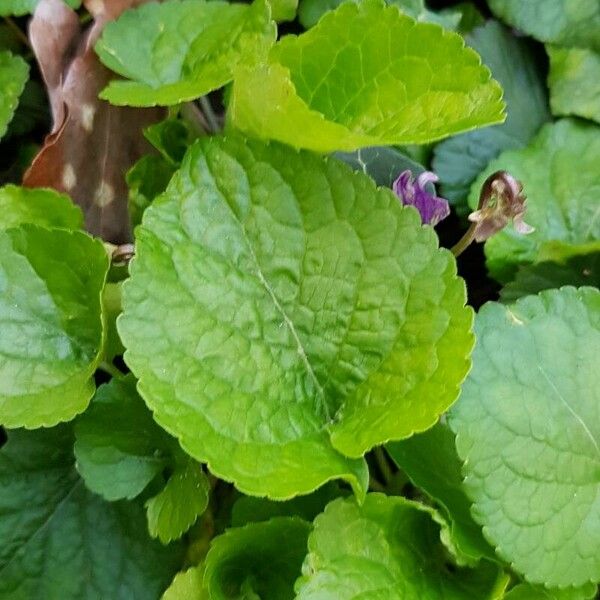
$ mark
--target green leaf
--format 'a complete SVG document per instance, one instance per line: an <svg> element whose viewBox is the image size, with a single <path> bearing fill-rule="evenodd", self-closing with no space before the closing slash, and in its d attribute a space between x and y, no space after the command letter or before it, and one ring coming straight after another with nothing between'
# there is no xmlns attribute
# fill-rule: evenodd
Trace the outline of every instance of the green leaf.
<svg viewBox="0 0 600 600"><path fill-rule="evenodd" d="M0 139L4 136L16 110L19 100L29 76L29 66L22 57L13 55L7 51L2 51L0 54L0 88L3 92L0 96Z"/></svg>
<svg viewBox="0 0 600 600"><path fill-rule="evenodd" d="M249 496L241 496L233 505L231 517L231 526L238 527L248 523L268 520L274 517L287 516L297 516L307 521L313 521L316 516L323 511L326 505L335 498L347 495L335 482L330 482L311 494L294 498L286 502L276 501Z"/></svg>
<svg viewBox="0 0 600 600"><path fill-rule="evenodd" d="M234 67L239 63L257 58L266 51L275 39L276 29L270 18L270 9L266 0L256 0L253 5L233 4L221 1L201 2L194 0L169 0L163 3L150 3L124 13L117 21L108 23L95 49L104 65L131 81L114 80L99 96L117 105L143 106L172 105L202 96L225 85L232 80Z"/></svg>
<svg viewBox="0 0 600 600"><path fill-rule="evenodd" d="M124 600L157 598L167 585L180 563L181 549L177 546L164 547L147 536L142 507L131 503L107 503L86 490L74 469L72 451L72 435L67 427L59 427L35 432L10 431L8 442L0 452L0 598L25 600L94 600L105 599Z"/></svg>
<svg viewBox="0 0 600 600"><path fill-rule="evenodd" d="M108 267L108 259L102 243L83 233L56 229L50 230L31 225L0 232L0 378L0 423L7 427L34 427L47 426L71 419L86 408L95 388L92 377L101 357L104 337L101 310L101 295Z"/></svg>
<svg viewBox="0 0 600 600"><path fill-rule="evenodd" d="M166 468L171 471L167 481L161 485L161 491L147 502L148 522L151 535L158 538L164 543L177 539L192 525L207 506L209 485L201 467L184 454L175 441L155 423L141 398L137 395L135 379L130 375L120 379L114 379L99 388L89 409L77 422L75 428L76 441L74 450L77 461L77 467L89 489L111 501L139 496Z"/></svg>
<svg viewBox="0 0 600 600"><path fill-rule="evenodd" d="M228 114L232 124L251 136L282 141L294 146L325 152L340 150L349 151L368 146L425 143L488 124L501 122L504 117L501 90L475 52L465 47L461 37L432 24L417 23L393 6L384 6L383 0L365 0L359 4L348 2L326 15L316 26L300 36L287 35L272 48L267 63L252 67L240 67L236 73Z"/></svg>
<svg viewBox="0 0 600 600"><path fill-rule="evenodd" d="M547 48L550 59L550 72L548 80L551 96L551 107L554 114L559 115L574 115L594 120L600 123L600 52L576 48L562 48L554 46L548 46Z"/></svg>
<svg viewBox="0 0 600 600"><path fill-rule="evenodd" d="M122 299L121 282L106 282L102 296L102 302L105 325L106 339L104 345L103 362L113 364L114 359L118 356L122 356L124 352L124 347L120 339L116 326L116 322L117 318L122 311Z"/></svg>
<svg viewBox="0 0 600 600"><path fill-rule="evenodd" d="M81 228L83 224L83 216L80 208L73 203L69 197L52 190L35 188L37 189L26 188L13 185L9 185L0 188L0 231L27 223L51 227L55 227L76 230Z"/></svg>
<svg viewBox="0 0 600 600"><path fill-rule="evenodd" d="M440 542L440 527L433 521L429 510L402 497L391 497L380 494L369 494L361 507L353 499L333 501L316 520L308 541L309 553L305 560L303 571L304 575L296 584L297 600L376 598L380 600L393 600L400 598L426 600L493 599L501 597L508 580L495 566L484 561L478 569L448 569L445 549Z"/></svg>
<svg viewBox="0 0 600 600"><path fill-rule="evenodd" d="M588 47L600 50L600 4L594 1L552 0L489 0L489 6L498 17L515 27L543 42L551 42L563 45L570 45Z"/></svg>
<svg viewBox="0 0 600 600"><path fill-rule="evenodd" d="M202 139L192 148L164 195L146 211L142 226L137 229L137 256L130 266L131 277L124 287L124 311L118 327L127 350L124 358L140 380L140 391L159 423L179 439L185 450L245 493L283 499L310 492L332 478L346 478L360 496L364 493L367 472L361 457L367 449L390 439L399 439L428 428L455 399L470 364L472 313L465 303L465 284L456 277L455 260L448 251L438 249L433 229L421 226L416 210L402 207L391 190L377 189L371 179L338 162L275 144L269 145L230 137Z"/></svg>
<svg viewBox="0 0 600 600"><path fill-rule="evenodd" d="M503 303L513 302L523 296L534 294L547 289L558 288L566 285L600 287L600 251L572 256L561 262L544 261L533 265L521 266L517 272L514 280L502 288L500 296Z"/></svg>
<svg viewBox="0 0 600 600"><path fill-rule="evenodd" d="M206 476L198 463L188 458L183 464L179 464L171 475L162 491L146 503L150 535L157 537L164 543L180 538L195 522L200 515L206 510L209 501L210 485Z"/></svg>
<svg viewBox="0 0 600 600"><path fill-rule="evenodd" d="M535 586L527 584L520 584L513 588L504 596L505 600L590 600L596 596L596 586L590 585L580 588L567 588L563 590L549 589L542 586Z"/></svg>
<svg viewBox="0 0 600 600"><path fill-rule="evenodd" d="M531 582L554 587L579 586L600 580L600 558L598 543L600 536L600 422L597 397L600 381L597 358L600 353L600 292L594 288L564 288L526 297L509 307L494 303L485 304L476 319L477 343L473 359L473 368L464 386L460 400L450 412L450 424L457 435L457 451L464 463L465 487L473 503L473 516L482 525L485 536L497 549L498 554Z"/></svg>
<svg viewBox="0 0 600 600"><path fill-rule="evenodd" d="M406 170L410 170L415 177L425 171L424 167L399 151L394 148L382 147L372 147L360 149L352 153L336 153L335 157L346 163L354 170L362 172L372 178L378 186L391 188L393 183L401 173Z"/></svg>
<svg viewBox="0 0 600 600"><path fill-rule="evenodd" d="M291 21L295 18L298 7L298 0L269 0L271 7L272 18L278 22L285 21Z"/></svg>
<svg viewBox="0 0 600 600"><path fill-rule="evenodd" d="M179 119L169 118L155 124L151 125L144 130L144 135L149 142L156 148L167 162L174 167L179 167L188 148L198 136L192 130L188 123Z"/></svg>
<svg viewBox="0 0 600 600"><path fill-rule="evenodd" d="M0 16L20 16L33 13L39 1L40 0L1 0L0 5ZM63 0L65 3L73 8L79 8L81 4L81 0Z"/></svg>
<svg viewBox="0 0 600 600"><path fill-rule="evenodd" d="M493 76L502 85L507 112L506 123L456 136L437 145L434 151L433 169L442 181L441 195L452 202L459 204L462 212L466 212L465 201L473 181L489 162L504 150L519 148L527 144L543 123L549 119L548 102L545 82L535 56L533 45L529 40L514 37L511 32L495 21L490 21L485 25L474 30L466 38L467 44L480 54L485 65L490 68Z"/></svg>
<svg viewBox="0 0 600 600"><path fill-rule="evenodd" d="M191 568L184 572L177 574L173 581L160 600L210 600L208 593L203 586L203 577L204 565Z"/></svg>
<svg viewBox="0 0 600 600"><path fill-rule="evenodd" d="M461 463L456 453L453 434L446 426L438 423L432 429L402 441L388 444L386 448L398 467L403 470L413 483L437 502L449 523L452 540L461 553L472 559L487 558L495 561L494 551L483 538L480 526L473 521L470 512L471 501L467 498L462 485Z"/></svg>
<svg viewBox="0 0 600 600"><path fill-rule="evenodd" d="M310 524L298 518L288 517L281 517L228 530L213 540L205 561L203 580L211 600L227 600L234 598L291 600L295 597L293 588L296 578L300 575L302 563L307 551L307 540L310 529Z"/></svg>
<svg viewBox="0 0 600 600"><path fill-rule="evenodd" d="M600 171L597 159L600 154L600 127L569 119L565 119L545 126L525 149L503 152L498 158L490 163L474 183L468 203L473 209L477 204L480 188L486 178L493 172L501 169L508 171L521 182L528 199L525 221L536 229L531 235L520 235L510 225L487 241L485 247L488 269L495 278L502 282L510 280L519 264L531 263L537 261L545 243L559 241L575 247L600 239L600 220L598 216L598 191L600 184Z"/></svg>

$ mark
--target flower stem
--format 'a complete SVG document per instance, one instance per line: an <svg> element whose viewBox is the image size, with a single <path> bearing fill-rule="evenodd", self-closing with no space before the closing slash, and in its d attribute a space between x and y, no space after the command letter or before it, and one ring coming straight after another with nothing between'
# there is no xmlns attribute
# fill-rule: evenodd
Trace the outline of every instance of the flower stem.
<svg viewBox="0 0 600 600"><path fill-rule="evenodd" d="M204 96L199 99L199 102L207 122L211 133L217 133L221 128L218 117L217 117L207 96Z"/></svg>
<svg viewBox="0 0 600 600"><path fill-rule="evenodd" d="M465 233L461 238L451 249L451 251L454 255L456 257L460 256L470 245L474 241L476 228L477 223L472 223L469 227Z"/></svg>
<svg viewBox="0 0 600 600"><path fill-rule="evenodd" d="M32 49L29 39L23 31L15 22L12 18L8 17L4 17L4 21L6 24L13 32L17 37L27 48Z"/></svg>
<svg viewBox="0 0 600 600"><path fill-rule="evenodd" d="M124 377L124 373L123 373L117 368L111 364L105 361L98 365L98 369L99 369L110 375L112 378L117 379Z"/></svg>
<svg viewBox="0 0 600 600"><path fill-rule="evenodd" d="M378 467L384 480L386 486L388 486L392 480L394 475L391 469L384 450L382 447L376 447L373 452Z"/></svg>

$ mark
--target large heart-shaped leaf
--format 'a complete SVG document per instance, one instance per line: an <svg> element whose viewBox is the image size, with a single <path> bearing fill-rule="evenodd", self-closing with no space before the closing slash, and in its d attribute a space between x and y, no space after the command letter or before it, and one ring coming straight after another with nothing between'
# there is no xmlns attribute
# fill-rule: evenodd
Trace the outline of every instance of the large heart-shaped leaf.
<svg viewBox="0 0 600 600"><path fill-rule="evenodd" d="M2 599L36 600L125 600L158 598L180 564L182 552L179 546L164 547L148 537L142 507L132 503L107 503L87 490L75 471L72 450L73 439L69 428L61 427L33 432L10 431L8 443L0 452L0 595Z"/></svg>
<svg viewBox="0 0 600 600"><path fill-rule="evenodd" d="M371 146L429 142L483 125L501 122L504 116L501 90L475 52L465 47L461 37L432 24L418 23L392 6L385 6L383 0L365 0L358 4L349 1L327 15L313 28L300 36L286 36L272 48L266 64L241 68L236 72L229 113L233 125L254 136L282 141L294 146L325 152Z"/></svg>
<svg viewBox="0 0 600 600"><path fill-rule="evenodd" d="M484 561L477 569L448 569L445 549L440 542L440 528L432 519L431 510L401 497L390 497L379 494L369 494L361 507L353 499L332 501L316 520L308 541L309 552L303 567L304 576L297 583L297 600L317 600L333 598L337 600L352 600L360 598L376 598L380 600L412 599L425 600L490 600L500 598L508 580L495 566Z"/></svg>
<svg viewBox="0 0 600 600"><path fill-rule="evenodd" d="M232 80L234 66L242 61L257 58L274 42L276 29L270 18L270 9L266 0L256 0L252 6L221 1L201 2L194 0L169 0L161 4L151 3L127 12L115 22L108 24L96 46L96 51L104 64L131 81L112 81L100 96L116 105L142 106L171 105L202 96Z"/></svg>
<svg viewBox="0 0 600 600"><path fill-rule="evenodd" d="M471 310L465 307L465 290L450 252L438 249L433 229L421 226L416 210L402 207L392 191L376 188L372 180L337 161L279 146L233 138L201 139L190 151L165 193L146 212L137 236L137 255L124 288L124 312L118 327L127 349L126 360L140 380L140 391L161 425L176 436L189 453L247 493L283 498L311 491L331 478L345 477L359 493L364 492L366 472L361 456L370 448L390 439L399 439L428 428L454 400L469 367Z"/></svg>
<svg viewBox="0 0 600 600"><path fill-rule="evenodd" d="M553 113L559 115L575 115L594 120L600 124L600 50L596 52L587 49L575 48L563 48L556 46L548 46L547 48L550 59L550 71L548 79L551 95L551 105ZM600 37L600 26L598 33Z"/></svg>
<svg viewBox="0 0 600 600"><path fill-rule="evenodd" d="M489 239L485 246L488 267L493 276L502 282L511 279L519 264L533 262L540 258L540 253L544 245L550 242L562 242L574 247L586 245L600 239L600 207L598 192L600 188L600 170L597 165L600 154L600 128L594 125L569 119L565 119L552 124L546 125L527 147L521 150L507 151L489 164L474 183L469 200L470 206L475 209L483 182L493 171L506 170L522 182L527 199L526 222L536 228L530 235L521 235L511 225Z"/></svg>
<svg viewBox="0 0 600 600"><path fill-rule="evenodd" d="M566 287L526 297L509 307L494 303L486 304L476 319L477 343L473 359L473 369L463 388L461 398L450 414L450 423L457 435L457 448L464 465L466 491L474 502L473 515L484 527L484 534L497 549L497 553L532 582L554 587L578 586L600 581L600 376L597 365L600 348L600 292L596 289Z"/></svg>
<svg viewBox="0 0 600 600"><path fill-rule="evenodd" d="M101 310L101 294L108 268L108 259L102 243L81 232L56 229L51 230L32 225L23 226L0 233L0 367L0 424L9 427L33 427L48 426L71 419L86 408L95 388L92 376L100 360L104 338Z"/></svg>
<svg viewBox="0 0 600 600"><path fill-rule="evenodd" d="M6 50L0 53L0 88L3 92L0 96L0 139L6 133L9 122L11 121L28 78L29 72L29 67L25 60L19 56L15 56Z"/></svg>
<svg viewBox="0 0 600 600"><path fill-rule="evenodd" d="M600 50L600 5L597 1L579 0L489 0L490 7L497 15L508 23L542 41L575 46L590 47Z"/></svg>

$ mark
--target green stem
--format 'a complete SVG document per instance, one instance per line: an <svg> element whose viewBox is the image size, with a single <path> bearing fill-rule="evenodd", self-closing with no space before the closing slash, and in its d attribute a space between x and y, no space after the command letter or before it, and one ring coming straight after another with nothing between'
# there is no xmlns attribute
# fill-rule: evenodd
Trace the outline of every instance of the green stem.
<svg viewBox="0 0 600 600"><path fill-rule="evenodd" d="M369 487L372 491L385 493L387 491L386 490L385 486L376 479L373 477L371 477L369 483Z"/></svg>
<svg viewBox="0 0 600 600"><path fill-rule="evenodd" d="M465 251L470 245L474 240L476 227L477 223L472 223L461 239L451 248L451 252L457 257Z"/></svg>
<svg viewBox="0 0 600 600"><path fill-rule="evenodd" d="M387 459L385 451L382 447L376 447L374 450L374 454L377 464L382 475L386 486L387 487L393 479L394 475Z"/></svg>
<svg viewBox="0 0 600 600"><path fill-rule="evenodd" d="M180 112L182 117L187 121L197 135L202 136L206 135L212 131L210 125L202 112L194 102L187 102L183 104L182 103Z"/></svg>
<svg viewBox="0 0 600 600"><path fill-rule="evenodd" d="M14 21L11 17L3 17L6 24L13 32L17 37L25 46L31 50L32 48L28 37Z"/></svg>
<svg viewBox="0 0 600 600"><path fill-rule="evenodd" d="M116 367L110 363L103 361L97 368L101 370L108 374L113 378L118 379L124 377L124 373L123 373Z"/></svg>
<svg viewBox="0 0 600 600"><path fill-rule="evenodd" d="M212 133L218 132L221 128L220 122L213 109L207 96L202 96L199 100L200 105L208 123Z"/></svg>

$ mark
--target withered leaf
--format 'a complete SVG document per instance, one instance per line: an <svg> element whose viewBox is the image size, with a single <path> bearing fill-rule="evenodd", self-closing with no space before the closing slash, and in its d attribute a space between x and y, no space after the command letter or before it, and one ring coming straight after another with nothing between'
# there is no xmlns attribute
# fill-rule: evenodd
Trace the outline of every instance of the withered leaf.
<svg viewBox="0 0 600 600"><path fill-rule="evenodd" d="M166 116L160 108L144 109L113 106L98 98L98 94L114 76L98 59L93 48L107 22L117 17L126 9L141 4L147 0L85 0L84 5L95 20L86 30L81 31L77 14L60 0L41 0L36 8L29 30L29 36L47 88L53 116L53 127L42 148L24 177L24 185L31 187L50 187L70 195L83 210L87 230L109 242L120 244L131 240L131 230L127 208L127 188L124 174L143 155L153 151L142 135L142 129Z"/></svg>

